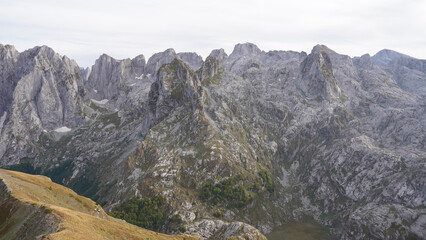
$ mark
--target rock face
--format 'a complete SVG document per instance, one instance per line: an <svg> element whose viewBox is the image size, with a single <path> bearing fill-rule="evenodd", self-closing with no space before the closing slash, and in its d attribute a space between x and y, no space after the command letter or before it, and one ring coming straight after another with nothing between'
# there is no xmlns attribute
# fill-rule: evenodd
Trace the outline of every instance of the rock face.
<svg viewBox="0 0 426 240"><path fill-rule="evenodd" d="M196 70L202 65L203 61L201 57L195 53L180 53L176 54L175 50L170 48L161 53L157 53L150 57L147 64L145 73L147 74L156 75L158 71L161 67L162 65L170 63L176 58L178 58L183 61L190 65L193 70Z"/></svg>
<svg viewBox="0 0 426 240"><path fill-rule="evenodd" d="M259 240L267 240L266 237L255 228L247 224L240 222L235 222L229 223L219 220L203 220L197 222L193 224L188 227L188 233L194 233L199 235L205 239L222 239L227 240L236 239Z"/></svg>
<svg viewBox="0 0 426 240"><path fill-rule="evenodd" d="M150 93L149 94L149 104L151 112L153 115L153 119L161 119L169 113L174 108L180 105L189 105L195 108L199 101L200 96L198 92L200 85L195 73L187 64L176 58L171 63L161 67L158 73L157 81L152 84Z"/></svg>
<svg viewBox="0 0 426 240"><path fill-rule="evenodd" d="M203 61L202 57L195 53L183 52L177 54L178 58L185 62L189 64L192 69L197 70L202 66L203 62Z"/></svg>
<svg viewBox="0 0 426 240"><path fill-rule="evenodd" d="M0 58L1 56L0 63L0 83L2 87L0 90L0 105L0 115L2 116L7 113L10 106L12 102L13 96L13 91L16 86L16 79L12 79L13 70L18 60L19 54L13 46L9 45L4 45L6 46L0 44ZM2 128L2 123L0 125Z"/></svg>
<svg viewBox="0 0 426 240"><path fill-rule="evenodd" d="M382 50L372 57L372 61L376 64L381 66L396 82L401 88L409 92L411 92L424 97L426 94L426 83L425 79L426 73L426 60L422 60L413 58L406 55L395 52L391 50Z"/></svg>
<svg viewBox="0 0 426 240"><path fill-rule="evenodd" d="M81 71L75 63L45 47L32 49L20 54L10 46L0 46L1 89L11 89L1 96L2 123L0 151L1 165L47 175L55 181L68 186L100 203L110 210L134 196L144 198L161 194L167 198L169 216L179 215L188 230L212 239L240 238L262 239L262 235L249 224L266 233L286 222L309 218L329 227L337 239L425 239L426 157L425 61L387 50L382 51L372 57L368 54L358 58L342 55L322 45L315 46L310 54L288 51L261 51L254 43L237 44L229 57L222 49L213 51L204 61L196 53L177 53L172 49L153 55L146 64L143 56L118 61L106 55L100 57L90 71ZM52 131L61 126L74 128L69 132ZM84 99L85 91L93 100ZM171 229L165 224L163 231Z"/></svg>
<svg viewBox="0 0 426 240"><path fill-rule="evenodd" d="M95 65L91 69L85 87L89 90L88 93L90 98L98 100L108 99L109 100L118 95L122 84L137 77L140 77L144 73L145 63L145 59L143 55L138 56L133 59L117 60L105 54L103 54L100 58L96 60Z"/></svg>
<svg viewBox="0 0 426 240"><path fill-rule="evenodd" d="M1 139L2 137L2 146L0 146L0 156L3 156L7 150L14 149L11 153L15 159L28 155L28 149L27 142L38 138L42 129L53 130L62 126L75 127L83 122L83 105L85 93L81 72L76 62L71 60L66 57L61 57L48 47L44 46L31 49L19 54L11 47L6 47L7 51L4 51L0 61L5 70L1 74L1 88L8 92L1 96L2 108L4 118ZM21 154L21 150L27 152Z"/></svg>
<svg viewBox="0 0 426 240"><path fill-rule="evenodd" d="M317 98L330 100L340 97L340 89L337 84L337 82L333 74L333 69L331 60L327 53L331 51L327 49L323 50L324 46L316 46L310 55L302 62L300 72L301 70L301 74L299 86L304 93L309 97L314 99Z"/></svg>

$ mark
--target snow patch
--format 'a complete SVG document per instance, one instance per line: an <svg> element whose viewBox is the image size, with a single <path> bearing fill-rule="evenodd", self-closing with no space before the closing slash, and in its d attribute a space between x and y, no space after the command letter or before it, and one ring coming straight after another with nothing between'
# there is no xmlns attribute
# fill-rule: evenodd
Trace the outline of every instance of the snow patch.
<svg viewBox="0 0 426 240"><path fill-rule="evenodd" d="M63 127L61 127L54 130L56 132L64 133L67 132L71 131L72 129L69 128L65 126Z"/></svg>
<svg viewBox="0 0 426 240"><path fill-rule="evenodd" d="M78 168L77 170L76 168L73 173L73 174L70 179L74 179L77 175L79 172Z"/></svg>
<svg viewBox="0 0 426 240"><path fill-rule="evenodd" d="M111 123L112 124L108 124L108 125L104 127L104 130L111 128L115 128L117 126L115 124Z"/></svg>
<svg viewBox="0 0 426 240"><path fill-rule="evenodd" d="M137 79L141 80L143 78L143 74L142 73L139 77L135 77L135 79Z"/></svg>
<svg viewBox="0 0 426 240"><path fill-rule="evenodd" d="M95 88L94 91L95 93L99 93L98 92Z"/></svg>
<svg viewBox="0 0 426 240"><path fill-rule="evenodd" d="M91 99L91 101L97 104L106 104L108 101L108 99L104 99L99 101L94 99Z"/></svg>

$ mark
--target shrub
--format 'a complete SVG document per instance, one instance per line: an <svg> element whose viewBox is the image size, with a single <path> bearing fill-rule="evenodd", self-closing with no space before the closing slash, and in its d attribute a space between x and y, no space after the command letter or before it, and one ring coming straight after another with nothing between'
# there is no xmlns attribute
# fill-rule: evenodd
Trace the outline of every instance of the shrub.
<svg viewBox="0 0 426 240"><path fill-rule="evenodd" d="M186 227L182 225L181 224L178 228L179 231L183 233L187 231Z"/></svg>
<svg viewBox="0 0 426 240"><path fill-rule="evenodd" d="M41 168L39 167L35 168L28 162L22 162L22 163L14 165L6 166L4 166L5 169L22 172L30 174L40 174L41 170ZM28 158L24 158L20 160L23 161L23 160L27 161L31 161L32 160Z"/></svg>
<svg viewBox="0 0 426 240"><path fill-rule="evenodd" d="M223 211L219 210L218 210L214 212L213 215L214 217L219 218L223 218L224 216L224 215Z"/></svg>
<svg viewBox="0 0 426 240"><path fill-rule="evenodd" d="M265 170L262 170L257 174L261 177L263 185L270 193L274 192L274 188L271 177L270 178L269 172Z"/></svg>
<svg viewBox="0 0 426 240"><path fill-rule="evenodd" d="M162 225L164 225L165 219L164 217L165 213L165 203L166 201L164 197L160 195L151 198L147 198L142 200L137 198L133 198L128 201L124 203L114 211L109 213L110 216L122 219L128 222L136 225L141 227L153 230L159 230Z"/></svg>
<svg viewBox="0 0 426 240"><path fill-rule="evenodd" d="M169 220L170 223L173 224L180 224L182 223L182 219L181 219L180 215L176 214L172 216Z"/></svg>
<svg viewBox="0 0 426 240"><path fill-rule="evenodd" d="M45 213L48 214L52 213L53 209L50 208L44 205L42 205L41 207L42 211L43 209Z"/></svg>
<svg viewBox="0 0 426 240"><path fill-rule="evenodd" d="M237 175L237 176L226 179L216 184L210 183L212 182L207 183L201 188L199 196L201 200L205 202L209 202L213 205L226 205L229 207L242 207L248 204L252 200L251 196L247 193L246 189L241 185L237 185L237 183L245 179L242 175Z"/></svg>

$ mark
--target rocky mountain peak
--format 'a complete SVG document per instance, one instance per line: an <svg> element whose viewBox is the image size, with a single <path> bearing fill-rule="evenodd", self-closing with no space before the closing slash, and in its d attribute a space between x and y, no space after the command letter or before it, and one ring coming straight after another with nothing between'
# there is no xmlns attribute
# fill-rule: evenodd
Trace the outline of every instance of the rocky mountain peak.
<svg viewBox="0 0 426 240"><path fill-rule="evenodd" d="M14 46L10 45L4 45L0 44L0 58L3 59L9 58L14 59L16 59L18 57L19 53L15 48Z"/></svg>
<svg viewBox="0 0 426 240"><path fill-rule="evenodd" d="M14 64L18 61L19 53L14 47L15 46L7 45L1 45L0 43L0 67L1 71L0 72L0 76L4 76L8 74Z"/></svg>
<svg viewBox="0 0 426 240"><path fill-rule="evenodd" d="M179 58L190 65L193 70L197 70L202 66L203 62L203 60L201 56L194 52L182 52L177 54L178 58Z"/></svg>
<svg viewBox="0 0 426 240"><path fill-rule="evenodd" d="M152 84L149 96L149 104L151 112L154 116L155 119L159 119L168 114L170 110L182 104L184 105L188 105L195 108L199 101L199 90L200 84L193 69L187 64L176 57L171 63L163 65L158 72L157 80Z"/></svg>
<svg viewBox="0 0 426 240"><path fill-rule="evenodd" d="M300 67L301 79L299 83L300 88L308 97L313 98L317 98L330 100L334 98L338 98L340 95L340 89L334 76L332 63L328 54L329 53L335 53L333 51L325 47L326 46L317 45L308 56L301 64Z"/></svg>
<svg viewBox="0 0 426 240"><path fill-rule="evenodd" d="M410 56L391 50L387 49L383 49L375 54L372 58L372 61L376 64L382 66L384 66L396 59L401 58L411 58Z"/></svg>
<svg viewBox="0 0 426 240"><path fill-rule="evenodd" d="M174 49L170 48L162 52L158 53L157 53L151 56L148 60L147 65L146 63L145 73L153 75L155 75L162 65L172 62L177 56L177 55Z"/></svg>
<svg viewBox="0 0 426 240"><path fill-rule="evenodd" d="M18 60L19 53L13 46L9 45L0 45L0 104L0 130L3 126L3 123L6 119L7 113L5 113L9 108L11 104L13 91L16 85L16 79L13 79L12 76L14 73L15 66Z"/></svg>
<svg viewBox="0 0 426 240"><path fill-rule="evenodd" d="M185 62L194 70L198 70L201 66L203 62L203 60L201 56L196 53L192 52L186 52L176 53L174 49L170 48L163 52L157 53L150 57L146 65L145 72L147 74L156 75L159 69L165 64L171 63L175 58L179 58L181 60Z"/></svg>
<svg viewBox="0 0 426 240"><path fill-rule="evenodd" d="M134 69L134 73L135 73L137 77L139 77L144 73L146 64L145 56L141 54L130 60L132 61L132 65Z"/></svg>
<svg viewBox="0 0 426 240"><path fill-rule="evenodd" d="M219 56L210 55L203 64L202 67L196 72L199 74L199 78L203 81L206 79L212 79L219 74L224 71L225 67L224 68L223 62L219 57Z"/></svg>
<svg viewBox="0 0 426 240"><path fill-rule="evenodd" d="M317 53L321 52L330 53L337 53L326 46L324 45L318 44L312 49L311 53Z"/></svg>
<svg viewBox="0 0 426 240"><path fill-rule="evenodd" d="M91 68L89 67L85 67L87 68L80 68L83 76L84 82L88 81L88 77L89 77L91 72Z"/></svg>
<svg viewBox="0 0 426 240"><path fill-rule="evenodd" d="M133 61L145 61L145 56L142 54L140 54L138 55L131 60Z"/></svg>
<svg viewBox="0 0 426 240"><path fill-rule="evenodd" d="M238 44L234 46L234 49L230 56L230 57L249 56L255 56L263 52L254 44L252 43L244 43L242 44Z"/></svg>
<svg viewBox="0 0 426 240"><path fill-rule="evenodd" d="M46 46L39 46L25 51L19 54L16 64L8 65L7 76L2 76L0 82L2 91L7 91L7 93L1 95L2 109L7 111L7 118L2 121L5 127L2 133L2 142L14 138L20 139L13 147L16 155L27 154L20 151L25 147L27 139L37 138L42 130L53 130L60 127L66 126L71 128L83 122L83 100L84 96L83 77L81 71L76 62L66 57L62 57L52 49ZM0 148L0 156L3 156L5 150Z"/></svg>
<svg viewBox="0 0 426 240"><path fill-rule="evenodd" d="M369 54L365 54L358 58L353 59L355 60L353 61L358 64L358 66L364 69L368 69L372 68L373 63L370 55Z"/></svg>
<svg viewBox="0 0 426 240"><path fill-rule="evenodd" d="M103 54L98 58L93 66L92 66L88 80L85 84L89 94L89 97L98 100L108 99L109 100L115 97L119 94L122 83L131 81L137 77L140 77L143 73L145 69L145 59L143 55L140 55L131 60L129 59L117 60L105 54Z"/></svg>
<svg viewBox="0 0 426 240"><path fill-rule="evenodd" d="M35 56L41 56L45 57L49 59L56 57L60 58L58 54L51 48L45 45L41 46L34 47L34 48L29 50L28 53L30 57Z"/></svg>
<svg viewBox="0 0 426 240"><path fill-rule="evenodd" d="M96 61L110 61L115 60L114 58L105 53L103 53L103 55L102 53Z"/></svg>
<svg viewBox="0 0 426 240"><path fill-rule="evenodd" d="M176 55L176 53L174 49L173 48L170 48L166 49L163 53L163 54L172 55Z"/></svg>
<svg viewBox="0 0 426 240"><path fill-rule="evenodd" d="M226 59L228 56L224 50L225 49L220 48L222 49L216 49L212 50L209 56L217 57L218 59L222 61Z"/></svg>

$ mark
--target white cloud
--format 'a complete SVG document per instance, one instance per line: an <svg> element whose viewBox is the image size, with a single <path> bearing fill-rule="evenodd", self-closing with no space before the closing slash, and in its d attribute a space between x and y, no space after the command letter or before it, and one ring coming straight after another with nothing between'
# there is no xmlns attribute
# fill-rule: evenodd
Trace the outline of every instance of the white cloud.
<svg viewBox="0 0 426 240"><path fill-rule="evenodd" d="M388 48L420 58L426 58L426 17L423 12L426 7L426 1L418 0L364 0L352 1L334 0L312 1L289 0L285 1L271 0L242 0L226 1L222 0L210 1L193 0L133 1L33 1L3 0L0 4L1 11L0 20L0 43L15 45L20 52L36 45L48 45L60 53L75 59L83 66L90 66L100 54L105 53L117 58L133 57L142 53L147 57L171 47L178 51L195 51L205 57L215 48L224 48L229 54L237 42L255 42L262 50L292 50L309 52L315 44L321 43L326 45L340 53L353 56L368 53L372 54L384 48Z"/></svg>

